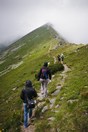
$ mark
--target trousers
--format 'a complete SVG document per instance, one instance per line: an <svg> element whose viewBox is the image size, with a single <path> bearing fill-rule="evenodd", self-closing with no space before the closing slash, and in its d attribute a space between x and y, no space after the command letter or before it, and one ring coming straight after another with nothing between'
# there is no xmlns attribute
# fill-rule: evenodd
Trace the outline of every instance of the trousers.
<svg viewBox="0 0 88 132"><path fill-rule="evenodd" d="M41 86L41 94L44 94L45 98L47 95L47 87L49 80L50 79L44 79L40 78Z"/></svg>
<svg viewBox="0 0 88 132"><path fill-rule="evenodd" d="M32 107L31 109L27 109L27 105L28 104L24 103L24 126L25 128L28 127L28 122L29 120L32 116Z"/></svg>

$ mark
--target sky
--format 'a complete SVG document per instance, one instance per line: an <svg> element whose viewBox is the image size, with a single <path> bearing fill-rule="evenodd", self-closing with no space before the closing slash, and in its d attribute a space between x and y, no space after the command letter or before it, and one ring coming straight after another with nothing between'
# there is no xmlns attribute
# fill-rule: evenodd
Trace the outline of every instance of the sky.
<svg viewBox="0 0 88 132"><path fill-rule="evenodd" d="M88 0L0 0L0 44L9 44L19 38L23 36L37 28L47 23L51 23L58 33L64 37L68 42L80 44L79 43L87 44L88 42Z"/></svg>

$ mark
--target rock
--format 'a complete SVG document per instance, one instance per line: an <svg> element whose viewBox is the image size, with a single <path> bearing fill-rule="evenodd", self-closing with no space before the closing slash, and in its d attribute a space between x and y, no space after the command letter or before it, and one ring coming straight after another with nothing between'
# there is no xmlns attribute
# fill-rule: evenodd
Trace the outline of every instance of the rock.
<svg viewBox="0 0 88 132"><path fill-rule="evenodd" d="M55 117L51 117L47 119L50 121L54 121L55 119Z"/></svg>
<svg viewBox="0 0 88 132"><path fill-rule="evenodd" d="M53 105L52 103L50 106L50 110L53 106Z"/></svg>
<svg viewBox="0 0 88 132"><path fill-rule="evenodd" d="M58 94L60 91L60 89L57 90L53 93L52 94L53 96L58 95Z"/></svg>
<svg viewBox="0 0 88 132"><path fill-rule="evenodd" d="M62 86L60 85L59 84L56 88L55 92L52 93L52 95L58 95L58 93L59 93Z"/></svg>
<svg viewBox="0 0 88 132"><path fill-rule="evenodd" d="M15 91L18 87L15 87L11 90Z"/></svg>
<svg viewBox="0 0 88 132"><path fill-rule="evenodd" d="M42 108L42 113L43 113L48 110L48 106L44 106L43 110Z"/></svg>
<svg viewBox="0 0 88 132"><path fill-rule="evenodd" d="M69 100L66 102L72 104L73 102L73 100Z"/></svg>
<svg viewBox="0 0 88 132"><path fill-rule="evenodd" d="M37 106L40 108L42 108L45 103L46 102L39 102Z"/></svg>
<svg viewBox="0 0 88 132"><path fill-rule="evenodd" d="M50 103L53 104L55 103L56 98L51 98L53 99L49 99Z"/></svg>
<svg viewBox="0 0 88 132"><path fill-rule="evenodd" d="M58 110L53 111L56 113L58 113Z"/></svg>
<svg viewBox="0 0 88 132"><path fill-rule="evenodd" d="M65 97L61 97L60 100L63 100L64 98Z"/></svg>
<svg viewBox="0 0 88 132"><path fill-rule="evenodd" d="M59 108L61 106L59 104L55 106L55 108Z"/></svg>
<svg viewBox="0 0 88 132"><path fill-rule="evenodd" d="M53 99L49 99L50 103L50 110L52 108L54 104L56 99L54 97Z"/></svg>
<svg viewBox="0 0 88 132"><path fill-rule="evenodd" d="M55 88L57 89L61 89L61 85L59 85Z"/></svg>
<svg viewBox="0 0 88 132"><path fill-rule="evenodd" d="M68 100L67 103L70 104L71 104L78 101L78 99L74 99L76 100Z"/></svg>

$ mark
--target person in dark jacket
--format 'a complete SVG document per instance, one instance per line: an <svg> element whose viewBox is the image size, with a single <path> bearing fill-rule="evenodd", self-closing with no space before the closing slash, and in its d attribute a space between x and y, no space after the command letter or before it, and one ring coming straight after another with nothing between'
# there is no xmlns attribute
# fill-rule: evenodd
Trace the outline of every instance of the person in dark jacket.
<svg viewBox="0 0 88 132"><path fill-rule="evenodd" d="M51 83L51 78L52 78L50 69L48 67L48 62L45 62L43 66L40 70L38 76L38 81L42 82L41 83L41 94L44 94L44 97L48 96L47 95L47 86L50 81Z"/></svg>
<svg viewBox="0 0 88 132"><path fill-rule="evenodd" d="M27 98L30 100L34 98L35 97L37 97L37 93L35 89L33 88L32 83L30 80L27 80L25 84L25 86L23 90L21 91L21 95L20 96L23 101L24 111L24 127L27 128L29 124L28 125L28 120L30 120L32 116L32 108L28 109L27 106Z"/></svg>
<svg viewBox="0 0 88 132"><path fill-rule="evenodd" d="M59 54L57 57L59 64L61 62L61 58Z"/></svg>

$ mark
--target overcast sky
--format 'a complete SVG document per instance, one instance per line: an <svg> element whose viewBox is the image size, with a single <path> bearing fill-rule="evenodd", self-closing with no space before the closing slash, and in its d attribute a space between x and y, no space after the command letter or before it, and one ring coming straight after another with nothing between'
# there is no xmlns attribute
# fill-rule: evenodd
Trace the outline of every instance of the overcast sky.
<svg viewBox="0 0 88 132"><path fill-rule="evenodd" d="M0 44L4 44L11 41L16 39L28 33L44 24L48 23L49 22L54 25L54 28L65 38L70 42L75 43L84 43L84 44L88 43L88 0L0 0Z"/></svg>

